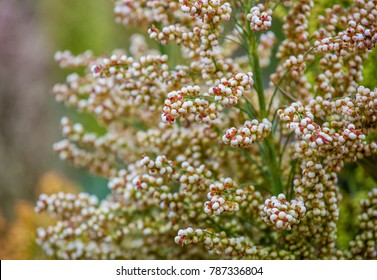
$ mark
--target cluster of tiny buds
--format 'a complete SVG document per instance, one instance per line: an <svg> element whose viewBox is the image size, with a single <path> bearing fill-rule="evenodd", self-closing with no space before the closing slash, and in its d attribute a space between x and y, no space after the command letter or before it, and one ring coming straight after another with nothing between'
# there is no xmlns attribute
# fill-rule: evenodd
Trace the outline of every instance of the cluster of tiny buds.
<svg viewBox="0 0 377 280"><path fill-rule="evenodd" d="M164 103L163 113L161 117L162 122L169 123L174 123L176 119L181 116L185 116L191 114L196 114L199 110L199 114L203 114L208 106L208 101L204 99L199 98L200 91L200 87L196 85L197 86L190 86L184 87L179 91L173 91L168 93L167 98ZM217 115L213 115L212 117L207 115L208 121L217 117ZM214 112L216 108L208 108L213 110ZM196 115L199 120L200 115ZM188 97L186 101L185 99L186 95Z"/></svg>
<svg viewBox="0 0 377 280"><path fill-rule="evenodd" d="M259 31L264 31L268 30L271 26L272 22L272 10L268 8L264 5L262 4L258 4L258 5L251 8L249 13L247 15L247 20L250 21L250 26L251 30L258 32Z"/></svg>
<svg viewBox="0 0 377 280"><path fill-rule="evenodd" d="M130 26L145 27L155 22L160 22L165 25L170 23L182 17L182 13L180 10L180 6L178 2L173 0L157 1L144 0L140 1L130 0L116 0L114 10L116 22L124 24L126 26Z"/></svg>
<svg viewBox="0 0 377 280"><path fill-rule="evenodd" d="M303 105L299 102L293 102L295 103L291 103L287 108L278 110L277 113L281 120L287 122L299 122L300 120L300 116L304 113L305 109ZM307 116L311 119L314 119L314 116L309 114L306 112L305 112Z"/></svg>
<svg viewBox="0 0 377 280"><path fill-rule="evenodd" d="M373 29L366 29L363 25L358 23L354 20L350 20L348 23L348 28L343 32L339 32L338 37L332 38L325 38L316 41L314 45L318 52L339 52L343 56L347 55L348 52L354 50L361 50L366 49L370 50L374 47L377 42L377 30Z"/></svg>
<svg viewBox="0 0 377 280"><path fill-rule="evenodd" d="M280 119L288 122L287 127L290 131L294 132L296 136L299 140L303 140L308 143L310 148L307 152L307 156L311 155L313 151L311 149L316 149L320 146L327 144L333 141L333 139L330 135L332 131L327 127L321 127L313 121L314 117L309 111L304 112L304 108L297 103L293 103L292 105L288 107L284 110L280 109L278 112ZM302 117L301 113L307 116Z"/></svg>
<svg viewBox="0 0 377 280"><path fill-rule="evenodd" d="M194 236L197 238L193 238L191 242L195 244L196 243L201 239L203 235L203 231L202 229L198 229L194 230L194 229L190 227L186 229L181 229L178 231L178 235L175 238L175 243L180 244L185 244L187 243L186 238L188 236Z"/></svg>
<svg viewBox="0 0 377 280"><path fill-rule="evenodd" d="M366 139L366 136L361 132L363 131L355 129L355 125L353 124L349 124L344 130L342 134L338 136L338 141L342 144L344 144L347 140L354 141L360 140L362 141Z"/></svg>
<svg viewBox="0 0 377 280"><path fill-rule="evenodd" d="M213 80L218 81L219 78L224 77L232 66L228 61L224 60L218 47L219 43L218 38L221 31L220 23L230 19L231 12L230 3L218 0L202 1L196 1L180 0L179 2L184 13L188 14L192 17L182 21L182 25L179 19L177 24L166 25L160 31L157 27L153 26L148 30L151 38L158 40L161 44L166 44L170 41L174 41L182 47L186 57L191 59L190 67L201 73L203 78L209 86ZM216 63L213 62L216 58Z"/></svg>
<svg viewBox="0 0 377 280"><path fill-rule="evenodd" d="M169 26L163 27L161 31L159 30L154 26L148 29L148 32L151 39L157 39L161 44L166 45L169 41L173 41L173 40L179 45L184 44L182 45L187 45L189 40L192 40L196 34L192 31L188 31L185 27L177 25L171 25Z"/></svg>
<svg viewBox="0 0 377 280"><path fill-rule="evenodd" d="M234 183L231 178L221 178L220 182L216 182L210 185L210 192L208 192L207 197L210 200L204 203L204 213L211 215L219 215L225 212L235 212L239 211L239 206L246 198L246 194L244 190L239 188Z"/></svg>
<svg viewBox="0 0 377 280"><path fill-rule="evenodd" d="M297 57L293 56L291 56L284 62L283 67L290 70L290 74L291 74L293 78L298 79L305 69L306 67L305 56L301 54L300 53Z"/></svg>
<svg viewBox="0 0 377 280"><path fill-rule="evenodd" d="M263 207L261 212L261 216L264 222L268 224L272 225L278 230L290 230L292 225L299 223L300 219L305 215L306 209L303 201L299 200L291 200L291 202L288 202L284 194L279 194L278 197L274 196L271 198L266 200Z"/></svg>
<svg viewBox="0 0 377 280"><path fill-rule="evenodd" d="M180 183L181 188L179 189L184 190L188 187L188 186L193 184L198 185L199 181L203 180L205 178L211 178L212 176L212 172L206 168L206 166L202 164L201 165L197 167L193 167L188 161L183 161L181 164L180 169L175 173L174 178L175 179Z"/></svg>
<svg viewBox="0 0 377 280"><path fill-rule="evenodd" d="M210 88L209 91L210 96L214 96L214 100L217 102L221 102L222 106L234 106L237 102L238 98L242 96L243 91L250 90L251 86L253 86L254 82L252 78L253 74L250 72L246 73L239 73L235 74L232 78L228 80L223 78L218 86Z"/></svg>
<svg viewBox="0 0 377 280"><path fill-rule="evenodd" d="M183 12L188 13L192 16L197 16L203 19L204 22L211 23L218 23L230 20L232 10L228 2L222 4L222 0L203 0L195 1L194 3L190 3L190 1L186 0L179 0Z"/></svg>
<svg viewBox="0 0 377 280"><path fill-rule="evenodd" d="M124 78L128 78L131 76L128 72L130 67L134 71L133 75L137 76L141 74L143 70L142 67L145 65L158 62L164 66L164 71L168 71L167 61L169 60L167 55L156 56L152 55L148 55L140 57L138 61L135 61L134 58L123 55L119 56L119 55L114 54L107 58L103 58L101 64L93 65L91 68L94 78L112 75L116 77L117 80L120 80ZM169 72L162 75L165 76L169 75Z"/></svg>
<svg viewBox="0 0 377 280"><path fill-rule="evenodd" d="M343 49L342 48L342 42L338 39L329 38L325 38L320 40L315 41L314 46L315 46L317 51L321 53L324 52L340 52L340 55L343 56L347 55L347 51Z"/></svg>
<svg viewBox="0 0 377 280"><path fill-rule="evenodd" d="M324 132L323 130L327 131L329 129L323 128L321 131L321 127L317 124L309 117L303 117L300 122L292 122L286 125L288 128L295 133L298 138L311 143L310 146L312 148L316 148L317 146L321 146L325 144L333 141L333 138L329 134Z"/></svg>
<svg viewBox="0 0 377 280"><path fill-rule="evenodd" d="M146 174L142 174L144 175L138 175L133 178L131 182L133 187L133 191L134 190L142 191L140 190L148 191L149 188L153 186L162 186L163 182L163 180L161 177L157 178L153 176ZM117 182L115 180L113 187L114 187ZM123 196L128 197L128 193ZM142 195L138 194L136 195L139 197Z"/></svg>
<svg viewBox="0 0 377 280"><path fill-rule="evenodd" d="M179 230L177 235L174 239L176 244L183 245L198 244L202 244L209 250L213 250L218 254L223 254L236 257L255 256L258 258L264 258L269 254L264 250L262 250L256 246L254 246L247 241L244 237L232 238L227 237L225 232L220 232L219 234L211 232L211 230L198 229L194 229L190 227L188 228Z"/></svg>
<svg viewBox="0 0 377 280"><path fill-rule="evenodd" d="M87 216L91 210L90 209L94 210L98 205L98 200L96 196L85 193L81 193L78 195L68 193L58 192L60 193L50 195L48 196L44 194L40 195L39 199L36 206L35 211L39 213L46 211L54 217L70 218L73 215L80 215Z"/></svg>
<svg viewBox="0 0 377 280"><path fill-rule="evenodd" d="M208 92L200 95L200 86L187 86L178 91L173 91L168 94L164 104L163 113L161 117L162 122L169 123L174 123L177 118L181 116L188 117L192 117L195 121L210 124L214 122L218 118L219 112L222 108L221 105L226 107L236 105L238 101L238 98L242 96L244 91L248 91L253 84L252 73L237 73L231 79L222 78L220 84L215 87L210 88Z"/></svg>
<svg viewBox="0 0 377 280"><path fill-rule="evenodd" d="M360 201L360 212L357 218L360 224L361 231L354 240L350 242L350 251L353 259L375 259L377 256L376 244L377 214L377 188L373 188L368 194L368 197Z"/></svg>
<svg viewBox="0 0 377 280"><path fill-rule="evenodd" d="M66 117L62 117L61 121L62 135L66 137L73 141L79 141L82 137L84 133L84 127L79 123L72 124L68 118ZM87 138L91 138L93 137L87 136L85 137Z"/></svg>
<svg viewBox="0 0 377 280"><path fill-rule="evenodd" d="M156 160L155 161L151 160L148 156L144 156L140 162L140 163L148 169L150 175L157 175L155 174L171 176L174 172L174 162L167 159L166 156L157 156Z"/></svg>
<svg viewBox="0 0 377 280"><path fill-rule="evenodd" d="M234 127L228 129L222 138L223 143L230 146L234 147L251 148L252 144L257 141L260 142L264 140L271 132L272 125L271 122L264 118L260 124L258 120L255 119L251 121L246 121L243 126L241 126L238 130Z"/></svg>
<svg viewBox="0 0 377 280"><path fill-rule="evenodd" d="M73 56L71 52L66 50L66 51L57 51L54 57L57 62L59 62L59 66L63 68L77 68L82 66L86 66L91 63L96 59L91 51L87 51L82 54L77 56Z"/></svg>
<svg viewBox="0 0 377 280"><path fill-rule="evenodd" d="M110 154L109 158L105 162L103 159L103 152L101 151L98 153L91 153L85 150L80 148L76 145L67 139L63 139L53 145L54 152L59 154L60 159L70 161L74 165L78 167L84 167L88 168L91 173L100 174L105 177L109 178L116 173L116 169L114 165L114 155Z"/></svg>
<svg viewBox="0 0 377 280"><path fill-rule="evenodd" d="M336 100L334 105L338 112L342 114L345 120L361 125L365 122L370 122L374 123L377 119L376 115L377 109L377 88L372 91L368 88L361 86L357 88L357 90L354 101L348 97L341 100ZM360 112L364 112L361 115Z"/></svg>
<svg viewBox="0 0 377 280"><path fill-rule="evenodd" d="M87 65L91 69L91 73L86 73L85 77L75 73L68 76L66 84L58 84L54 87L54 91L57 101L66 103L66 105L77 108L80 112L84 112L96 115L100 121L107 125L127 116L133 115L139 106L147 106L145 116L153 112L162 107L161 100L161 96L167 92L179 87L183 84L187 84L193 80L188 75L188 66L178 65L176 68L170 69L167 63L168 59L167 55L138 55L136 59L125 55L120 51L108 56L101 58L95 58L95 60Z"/></svg>
<svg viewBox="0 0 377 280"><path fill-rule="evenodd" d="M352 20L348 22L349 29L348 27L344 33L340 33L339 35L345 43L349 42L355 44L356 44L358 49L364 49L366 48L370 50L373 48L377 41L377 30L373 30L367 29L363 26L362 20L360 25L356 21Z"/></svg>

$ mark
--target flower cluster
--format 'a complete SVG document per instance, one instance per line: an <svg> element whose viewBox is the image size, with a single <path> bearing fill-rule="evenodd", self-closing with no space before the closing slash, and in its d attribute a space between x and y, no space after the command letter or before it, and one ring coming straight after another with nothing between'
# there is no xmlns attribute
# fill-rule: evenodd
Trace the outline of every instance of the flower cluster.
<svg viewBox="0 0 377 280"><path fill-rule="evenodd" d="M305 216L306 209L303 202L301 201L292 200L291 202L287 201L284 194L279 194L278 197L273 196L271 199L267 199L261 212L261 216L263 220L268 224L273 225L279 230L290 230L292 225L299 223L299 219Z"/></svg>
<svg viewBox="0 0 377 280"><path fill-rule="evenodd" d="M181 24L179 20L174 24L167 25L161 31L153 25L148 31L151 38L157 40L163 44L166 44L171 41L175 41L183 47L184 54L183 55L191 60L190 67L193 70L201 73L203 79L209 81L216 80L232 68L231 60L225 60L219 49L219 37L221 30L220 22L229 21L232 10L229 3L220 0L212 1L195 1L193 2L185 0L180 0L181 10L186 14L190 14L190 19L185 21L191 23Z"/></svg>
<svg viewBox="0 0 377 280"><path fill-rule="evenodd" d="M238 188L234 183L231 178L220 179L220 182L216 182L210 185L210 191L207 195L207 197L210 201L205 202L204 207L204 212L208 214L212 214L219 215L225 212L235 212L239 211L239 205L242 201L246 200L246 194L243 189Z"/></svg>
<svg viewBox="0 0 377 280"><path fill-rule="evenodd" d="M178 244L182 244L186 245L193 244L198 244L203 243L210 252L212 251L218 254L224 254L228 256L235 257L240 257L248 259L263 259L268 253L262 249L262 250L256 246L252 245L249 241L244 238L228 238L225 233L215 234L207 230L189 228L185 229L178 230L178 234L175 238L175 242Z"/></svg>
<svg viewBox="0 0 377 280"><path fill-rule="evenodd" d="M71 162L78 167L86 167L93 173L99 174L106 177L109 177L116 174L116 165L117 159L121 159L126 156L124 153L128 144L125 141L119 134L115 132L104 135L100 137L93 133L85 131L83 125L79 123L74 124L66 117L61 118L61 127L62 133L66 138L54 144L53 148L56 153L58 153L60 158ZM92 150L93 152L88 152Z"/></svg>
<svg viewBox="0 0 377 280"><path fill-rule="evenodd" d="M64 117L60 123L64 139L53 146L62 159L108 179L108 196L100 202L86 194L77 195L59 194L41 197L35 210L48 213L57 220L56 224L38 231L38 242L49 256L60 258L135 258L177 259L212 258L247 259L329 259L376 258L376 191L372 189L368 172L374 177L377 124L377 90L363 85L363 66L376 42L377 2L357 0L347 8L337 5L327 9L311 0L293 1L258 1L253 8L240 1L211 0L189 1L115 0L115 19L125 25L136 25L159 43L159 49L150 49L142 35L133 35L130 49L99 57L89 52L74 57L70 52L60 52L55 56L62 67L80 70L68 76L66 83L55 85L56 100L95 117L102 133L89 132L84 124L75 123ZM355 223L340 212L345 203L360 197L367 187L369 192L368 198L361 200L358 219L360 231L346 233L339 230L339 223L353 227ZM274 56L275 35L269 30L273 18L284 14L282 31L276 30L276 37L285 36ZM346 235L349 247L339 246L338 235ZM268 84L264 68L271 69L277 64ZM315 21L316 13L325 10Z"/></svg>
<svg viewBox="0 0 377 280"><path fill-rule="evenodd" d="M89 64L90 65L93 76L81 77L74 73L67 78L67 85L55 85L54 92L58 101L63 101L69 106L77 107L78 111L95 114L102 122L109 123L133 113L130 109L140 105L147 106L148 111L152 111L156 110L161 98L162 93L178 86L177 81L185 82L184 81L188 71L186 67L178 67L173 70L169 70L166 55L145 55L136 60L123 54L114 54L109 58L97 59Z"/></svg>
<svg viewBox="0 0 377 280"><path fill-rule="evenodd" d="M220 23L218 22L226 21L230 19L230 15L232 11L229 3L227 2L223 3L219 0L205 1L194 1L194 3L190 3L189 1L185 0L178 1L182 4L182 11L191 15L192 16L196 16L200 18L205 22L212 23Z"/></svg>
<svg viewBox="0 0 377 280"><path fill-rule="evenodd" d="M90 195L85 193L81 193L77 196L70 194L66 194L62 192L57 193L59 194L53 194L49 196L41 195L37 204L36 209L37 212L48 211L50 214L60 216L67 217L71 215L83 214L83 215L87 214L93 210L98 204L98 200L96 196Z"/></svg>
<svg viewBox="0 0 377 280"><path fill-rule="evenodd" d="M294 71L288 70L281 62L277 67L276 72L271 76L271 80L276 84L280 82L286 91L287 92L295 92L293 98L298 97L298 100L309 100L311 84L308 81L307 77L302 71L307 68L303 66L313 61L315 57L309 51L312 47L310 42L309 23L309 19L311 15L311 11L314 5L313 1L309 0L302 1L294 1L290 7L288 15L284 19L284 23L283 27L285 36L284 40L279 46L277 57L282 61L295 57L297 59L300 54L306 59L303 61L304 65L300 65L299 70L293 69Z"/></svg>
<svg viewBox="0 0 377 280"><path fill-rule="evenodd" d="M225 134L222 138L223 142L233 147L237 147L250 148L253 143L257 141L262 141L270 134L271 130L271 122L264 118L260 124L258 120L246 121L244 125L237 129L233 127L227 130Z"/></svg>
<svg viewBox="0 0 377 280"><path fill-rule="evenodd" d="M163 122L174 123L178 117L182 116L195 121L210 124L216 121L222 108L236 105L238 103L238 99L242 96L244 92L249 90L253 84L252 74L250 73L245 74L239 73L230 79L223 78L220 84L209 89L208 93L200 94L200 86L190 86L181 88L181 90L169 92L164 103L165 105L163 109L164 112L161 118Z"/></svg>
<svg viewBox="0 0 377 280"><path fill-rule="evenodd" d="M375 1L369 1L364 5L360 5L360 8L357 13L354 13L352 17L348 19L348 27L345 31L339 32L337 37L324 38L315 42L315 46L319 52L328 52L332 51L346 57L348 51L364 50L365 49L371 50L377 42L377 32L376 27L377 11Z"/></svg>
<svg viewBox="0 0 377 280"><path fill-rule="evenodd" d="M171 0L159 0L155 1L141 0L137 1L131 0L116 0L115 3L114 14L115 12L115 20L119 23L121 23L127 26L133 25L134 26L143 26L152 24L154 22L161 22L165 25L178 20L182 19L183 14L180 12L181 8L177 1Z"/></svg>
<svg viewBox="0 0 377 280"><path fill-rule="evenodd" d="M377 189L375 188L368 194L368 198L360 201L360 212L357 218L360 224L361 233L356 236L355 239L350 242L350 257L358 259L376 259L377 255L375 248L376 244L375 235L375 231L377 224Z"/></svg>
<svg viewBox="0 0 377 280"><path fill-rule="evenodd" d="M260 31L264 31L268 30L271 26L272 22L272 10L270 9L266 9L266 8L263 4L259 4L259 5L252 7L246 17L249 22L250 20L250 26L251 30L256 32Z"/></svg>

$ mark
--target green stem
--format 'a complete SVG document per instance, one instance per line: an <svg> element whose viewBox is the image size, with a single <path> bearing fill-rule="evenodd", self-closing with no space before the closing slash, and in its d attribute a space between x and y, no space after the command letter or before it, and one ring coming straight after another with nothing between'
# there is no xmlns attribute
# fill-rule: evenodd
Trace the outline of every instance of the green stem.
<svg viewBox="0 0 377 280"><path fill-rule="evenodd" d="M279 165L279 158L277 154L273 139L274 134L270 134L270 136L266 138L263 144L268 152L268 161L270 174L270 178L272 190L273 194L280 194L283 190L281 179L281 173ZM262 70L260 66L258 53L257 48L258 44L258 40L254 39L251 43L251 53L253 73L255 78L255 82L254 86L258 96L258 100L260 109L260 114L261 118L267 118L268 114L266 106L264 91L263 82Z"/></svg>
<svg viewBox="0 0 377 280"><path fill-rule="evenodd" d="M258 114L260 118L267 118L268 114L264 92L262 68L261 70L258 52L259 38L260 34L245 30L241 25L242 35L241 39L249 46L247 54L248 56L250 65L253 73L254 85L255 91L257 92L259 107L259 114ZM269 174L270 176L266 179L270 181L271 190L274 194L278 194L282 192L283 188L281 178L281 172L279 164L279 155L276 149L274 142L274 135L272 132L264 141L258 145L262 157L269 170ZM238 26L239 24L236 19L235 21Z"/></svg>
<svg viewBox="0 0 377 280"><path fill-rule="evenodd" d="M254 78L254 87L257 93L260 110L260 114L262 118L268 117L267 116L266 104L265 100L263 82L262 70L260 66L259 60L258 49L258 43L257 36L250 36L250 44L249 42L250 48L250 52L249 56L251 59L251 65L253 70ZM255 35L257 34L252 34Z"/></svg>
<svg viewBox="0 0 377 280"><path fill-rule="evenodd" d="M271 133L270 136L265 139L264 144L267 146L269 153L270 158L269 163L269 169L271 176L270 181L271 179L272 190L273 194L279 194L283 192L283 187L281 177L281 171L279 165L279 160L274 143L273 142L273 136Z"/></svg>
<svg viewBox="0 0 377 280"><path fill-rule="evenodd" d="M268 113L264 94L263 81L263 77L262 70L259 63L258 48L258 38L257 34L253 34L249 37L250 55L249 53L250 63L253 70L254 86L256 92L258 96L259 110L259 114L261 118L268 118ZM281 174L279 164L279 159L274 142L274 134L270 134L265 140L262 144L260 148L265 151L264 153L269 169L270 176L269 179L272 193L277 195L283 191L283 188L281 180Z"/></svg>

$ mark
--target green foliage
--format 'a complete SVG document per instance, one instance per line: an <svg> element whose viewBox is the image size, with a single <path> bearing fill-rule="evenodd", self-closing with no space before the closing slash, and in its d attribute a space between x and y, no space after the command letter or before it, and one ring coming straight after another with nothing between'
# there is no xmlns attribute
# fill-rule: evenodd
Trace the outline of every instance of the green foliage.
<svg viewBox="0 0 377 280"><path fill-rule="evenodd" d="M113 19L113 6L111 1L75 0L57 0L53 1L47 0L39 0L40 12L43 19L41 23L46 29L48 35L55 44L54 48L61 50L69 49L75 54L83 52L90 49L97 53L109 52L115 48L124 47L128 47L128 36L132 34L132 30L125 31L122 27L116 24Z"/></svg>
<svg viewBox="0 0 377 280"><path fill-rule="evenodd" d="M364 61L363 68L364 66L363 73L364 79L363 83L366 87L370 87L372 88L374 87L376 83L377 67L376 60L377 62L377 50L375 47L370 54L369 52L369 56L368 59Z"/></svg>
<svg viewBox="0 0 377 280"><path fill-rule="evenodd" d="M368 192L375 187L376 183L369 175L365 169L359 165L355 164L347 164L339 176L339 184L341 188L342 199L342 203L340 203L340 208L339 212L341 213L338 223L338 236L337 243L341 249L348 249L349 243L358 232L359 226L356 221L358 213L357 208L361 199L367 198Z"/></svg>

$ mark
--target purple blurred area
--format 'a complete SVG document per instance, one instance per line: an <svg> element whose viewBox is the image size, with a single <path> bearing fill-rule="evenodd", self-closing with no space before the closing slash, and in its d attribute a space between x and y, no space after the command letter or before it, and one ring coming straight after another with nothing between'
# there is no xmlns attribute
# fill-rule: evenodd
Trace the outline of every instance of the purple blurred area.
<svg viewBox="0 0 377 280"><path fill-rule="evenodd" d="M0 209L7 218L12 217L12 206L16 199L34 199L34 189L39 177L48 167L49 163L47 159L52 157L51 148L54 135L53 131L58 129L52 127L51 116L51 102L52 104L50 69L53 62L51 50L40 26L36 1L14 0L0 0L0 59L1 63L0 72Z"/></svg>

